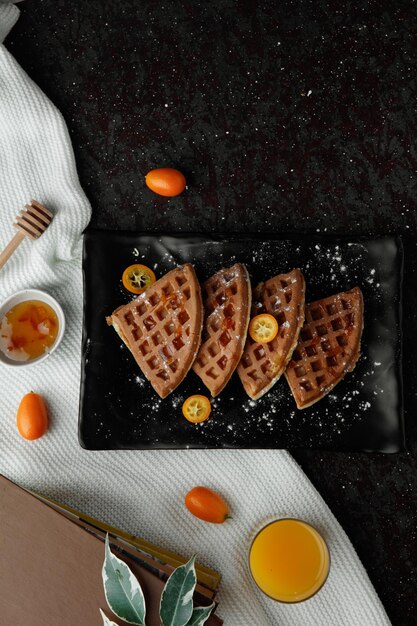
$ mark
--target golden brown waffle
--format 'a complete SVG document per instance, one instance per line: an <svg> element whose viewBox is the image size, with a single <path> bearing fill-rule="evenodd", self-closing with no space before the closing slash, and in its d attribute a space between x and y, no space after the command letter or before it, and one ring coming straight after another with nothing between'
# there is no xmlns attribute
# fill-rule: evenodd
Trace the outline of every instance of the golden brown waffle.
<svg viewBox="0 0 417 626"><path fill-rule="evenodd" d="M246 392L252 399L257 400L273 386L284 372L293 350L297 344L299 332L304 321L305 283L303 275L299 269L294 269L290 273L278 275L258 285L254 292L252 311L252 317L262 313L267 313L273 315L279 324L278 334L271 342L263 344L256 342L248 335L243 355L237 369L240 378Z"/></svg>
<svg viewBox="0 0 417 626"><path fill-rule="evenodd" d="M200 287L192 264L185 264L169 272L152 285L142 294L129 303L115 310L107 320L113 326L132 353L142 371L160 397L164 398L180 384L190 369L200 346L203 317L203 310Z"/></svg>
<svg viewBox="0 0 417 626"><path fill-rule="evenodd" d="M202 344L194 364L193 369L210 391L213 397L217 396L226 385L240 361L245 344L250 314L251 288L248 272L243 264L238 263L228 269L222 269L206 281L203 286L203 299L205 315Z"/></svg>
<svg viewBox="0 0 417 626"><path fill-rule="evenodd" d="M285 374L298 408L302 409L312 405L328 393L349 372L353 370L360 355L360 343L363 326L363 300L361 290L356 286L354 289L306 305L306 321L300 333L299 341Z"/></svg>

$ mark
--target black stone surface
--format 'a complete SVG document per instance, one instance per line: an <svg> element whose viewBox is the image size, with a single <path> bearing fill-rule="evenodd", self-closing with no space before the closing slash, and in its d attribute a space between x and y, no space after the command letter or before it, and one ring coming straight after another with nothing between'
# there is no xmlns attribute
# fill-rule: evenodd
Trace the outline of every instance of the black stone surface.
<svg viewBox="0 0 417 626"><path fill-rule="evenodd" d="M30 0L20 5L23 15L6 43L21 64L63 112L73 140L80 177L94 208L93 225L102 228L159 231L224 231L346 233L373 236L393 232L406 237L404 367L413 381L417 373L415 361L417 193L416 114L417 80L416 28L417 8L414 2L259 2L224 0L209 2L81 0ZM391 456L300 451L294 454L348 532L395 626L415 626L417 610L417 549L416 530L417 506L416 385L408 384L405 389L410 452ZM189 188L184 195L168 201L153 195L143 185L143 176L150 168L166 165L178 166L187 176Z"/></svg>

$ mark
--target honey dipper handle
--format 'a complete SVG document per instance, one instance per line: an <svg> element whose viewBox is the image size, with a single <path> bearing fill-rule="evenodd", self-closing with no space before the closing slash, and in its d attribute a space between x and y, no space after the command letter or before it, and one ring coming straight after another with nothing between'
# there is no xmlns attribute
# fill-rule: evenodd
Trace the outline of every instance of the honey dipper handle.
<svg viewBox="0 0 417 626"><path fill-rule="evenodd" d="M5 248L0 254L0 270L4 266L16 249L20 244L26 235L20 229Z"/></svg>

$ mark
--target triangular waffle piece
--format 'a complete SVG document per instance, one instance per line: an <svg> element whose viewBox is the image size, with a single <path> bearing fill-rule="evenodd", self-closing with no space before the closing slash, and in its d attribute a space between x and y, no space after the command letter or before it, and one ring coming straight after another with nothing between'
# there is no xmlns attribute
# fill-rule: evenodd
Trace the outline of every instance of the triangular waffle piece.
<svg viewBox="0 0 417 626"><path fill-rule="evenodd" d="M250 314L251 294L251 287L248 272L243 264L238 263L231 267L220 270L206 281L203 286L203 300L205 315L202 344L193 366L195 372L209 389L213 397L217 396L224 388L235 370L241 358L245 344Z"/></svg>
<svg viewBox="0 0 417 626"><path fill-rule="evenodd" d="M257 400L270 390L284 372L293 350L297 344L299 332L304 321L305 283L303 275L299 269L294 269L290 273L278 275L258 285L254 292L252 310L252 317L262 313L267 313L273 315L279 324L278 334L271 342L263 344L256 342L248 335L243 355L237 369L240 378L246 392L253 400Z"/></svg>
<svg viewBox="0 0 417 626"><path fill-rule="evenodd" d="M164 398L182 382L192 365L200 346L203 317L203 310L200 287L192 264L185 264L169 272L152 285L143 293L128 304L118 308L107 320L114 328L130 350L142 371L160 397Z"/></svg>
<svg viewBox="0 0 417 626"><path fill-rule="evenodd" d="M299 343L293 353L292 357L285 374L298 408L302 409L310 406L325 396L349 372L353 370L360 355L360 343L363 326L363 300L361 290L356 286L355 288L306 305L306 321L300 333Z"/></svg>

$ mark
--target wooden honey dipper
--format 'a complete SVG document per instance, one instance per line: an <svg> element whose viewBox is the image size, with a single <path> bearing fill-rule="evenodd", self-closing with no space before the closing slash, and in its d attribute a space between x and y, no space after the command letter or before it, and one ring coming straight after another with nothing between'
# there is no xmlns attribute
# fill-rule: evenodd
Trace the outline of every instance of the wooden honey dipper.
<svg viewBox="0 0 417 626"><path fill-rule="evenodd" d="M50 224L53 217L52 213L37 201L31 200L30 204L26 204L24 208L19 212L14 225L18 231L6 247L0 254L0 269L2 268L26 236L33 240L37 239L43 234Z"/></svg>

